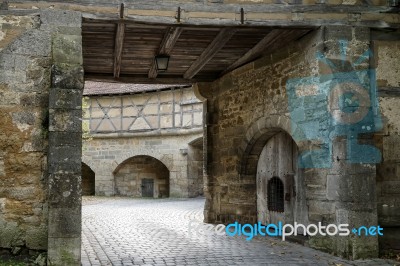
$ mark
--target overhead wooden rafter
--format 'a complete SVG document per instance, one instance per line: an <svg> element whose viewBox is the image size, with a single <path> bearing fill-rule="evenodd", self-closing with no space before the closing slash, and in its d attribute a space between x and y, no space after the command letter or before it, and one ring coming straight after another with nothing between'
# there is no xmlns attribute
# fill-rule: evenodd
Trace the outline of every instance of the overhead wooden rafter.
<svg viewBox="0 0 400 266"><path fill-rule="evenodd" d="M169 77L171 76L165 77L161 76L161 75L154 79L150 79L146 76L128 75L122 75L116 80L113 76L109 75L100 74L86 73L84 78L87 80L99 82L117 82L124 83L147 84L191 84L199 82L212 82L213 78L212 77L208 79L203 78L199 79L193 78L195 79L185 79L181 77Z"/></svg>
<svg viewBox="0 0 400 266"><path fill-rule="evenodd" d="M272 51L282 45L290 42L300 37L310 30L294 30L274 29L269 33L259 42L251 49L238 59L221 73L221 76L243 65L252 61L266 53Z"/></svg>
<svg viewBox="0 0 400 266"><path fill-rule="evenodd" d="M161 55L169 55L172 51L175 44L179 38L182 32L182 28L180 27L169 27L166 32L162 41L161 42L160 47L157 54ZM148 75L149 78L156 78L158 74L156 64L154 59L153 62L150 68Z"/></svg>
<svg viewBox="0 0 400 266"><path fill-rule="evenodd" d="M269 33L259 42L251 49L241 57L238 59L223 72L222 75L229 72L234 69L248 62L257 57L272 43L280 36L281 32L281 30L280 30L274 29L276 30L273 30Z"/></svg>
<svg viewBox="0 0 400 266"><path fill-rule="evenodd" d="M213 27L180 25L150 24L141 24L124 17L122 10L117 21L107 22L103 20L84 19L82 26L83 49L85 77L89 79L119 82L185 84L197 82L209 82L215 80L228 68L228 72L234 69L257 59L289 43L292 38L294 41L312 29L303 27L293 28L251 27ZM168 70L163 73L157 72L154 56L161 54L166 54L171 56Z"/></svg>
<svg viewBox="0 0 400 266"><path fill-rule="evenodd" d="M187 70L184 74L183 77L186 79L190 79L194 77L214 56L217 52L225 46L225 45L235 33L237 29L227 28L223 28L218 34L210 44L202 53L197 59Z"/></svg>
<svg viewBox="0 0 400 266"><path fill-rule="evenodd" d="M123 48L125 33L125 24L123 20L124 12L124 5L125 4L121 3L120 8L120 20L117 25L117 29L115 37L114 54L114 78L119 78L121 70L121 65Z"/></svg>

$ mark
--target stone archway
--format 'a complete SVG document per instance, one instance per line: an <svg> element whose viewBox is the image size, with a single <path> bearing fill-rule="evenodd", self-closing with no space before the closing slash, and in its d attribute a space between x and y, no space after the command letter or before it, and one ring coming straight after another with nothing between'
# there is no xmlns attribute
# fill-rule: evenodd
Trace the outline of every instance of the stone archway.
<svg viewBox="0 0 400 266"><path fill-rule="evenodd" d="M243 141L239 149L239 155L241 159L239 167L239 172L242 179L250 180L254 180L254 186L248 186L254 192L250 194L254 196L254 221L259 220L263 222L274 222L280 219L289 223L296 221L308 224L308 217L305 194L303 172L298 170L297 164L298 150L300 149L299 144L295 142L288 132L291 132L291 128L296 126L290 119L284 116L270 116L261 118L253 123L246 133L246 137ZM284 209L292 211L270 217L268 210L267 201L268 181L274 177L278 177L283 182L284 192ZM290 150L290 164L281 163L281 170L279 170L279 162L285 159ZM279 147L276 143L281 143L280 148L278 148L278 154L272 154L271 146ZM275 167L271 167L271 161L268 165L264 160L274 160Z"/></svg>
<svg viewBox="0 0 400 266"><path fill-rule="evenodd" d="M256 176L257 182L256 186L257 192L257 216L258 220L266 224L272 223L276 224L279 222L286 224L292 224L295 222L299 222L303 224L307 224L308 217L307 212L307 207L305 199L304 169L298 168L298 147L294 141L288 133L282 131L277 133L268 139L259 156Z"/></svg>
<svg viewBox="0 0 400 266"><path fill-rule="evenodd" d="M268 139L269 139L276 134L282 131L291 132L291 128L293 123L288 117L276 115L272 115L267 117L263 117L254 122L251 127L247 131L245 137L241 144L239 148L239 157L241 160L239 171L240 175L248 175L255 176L257 169L258 159Z"/></svg>
<svg viewBox="0 0 400 266"><path fill-rule="evenodd" d="M188 158L187 156L188 163L188 167L187 172L188 170L189 192L189 197L195 197L204 195L204 181L203 177L204 163L203 156L204 158L203 149L203 137L195 139L188 144Z"/></svg>
<svg viewBox="0 0 400 266"><path fill-rule="evenodd" d="M160 198L169 197L170 190L169 185L170 172L166 166L160 161L153 157L143 155L139 155L130 158L121 163L114 171L115 195L120 196L145 197Z"/></svg>
<svg viewBox="0 0 400 266"><path fill-rule="evenodd" d="M88 165L83 162L82 163L82 196L86 196L95 195L95 173Z"/></svg>

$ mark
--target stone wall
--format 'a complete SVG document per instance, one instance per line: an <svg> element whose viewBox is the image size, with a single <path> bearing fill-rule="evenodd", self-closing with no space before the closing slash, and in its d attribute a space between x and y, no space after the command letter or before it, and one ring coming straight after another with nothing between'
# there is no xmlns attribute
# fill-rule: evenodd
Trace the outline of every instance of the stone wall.
<svg viewBox="0 0 400 266"><path fill-rule="evenodd" d="M372 123L356 129L355 134L350 135L352 123L337 123L344 117L335 116L340 112L330 101L335 82L340 81L340 73L348 73L361 79L360 84L368 88L372 86L369 60L370 36L368 28L325 27L310 34L294 44L283 48L278 52L242 67L223 77L209 86L202 89L202 93L207 99L207 155L206 205L205 216L207 222L255 222L257 218L256 175L258 160L267 140L277 133L283 131L288 132L295 141L301 155L299 162L305 170L303 187L297 187L298 192L305 191L309 223L348 223L351 228L360 226L377 225L376 178L375 164L380 161L379 151L372 147L379 147L379 143L368 130L375 134L380 132L378 115L373 115L371 110L376 110L376 96L372 95L366 108L362 102L357 106L369 111L365 117L375 120L353 123ZM312 237L309 242L310 246L353 258L377 256L378 248L377 237ZM294 96L289 89L293 81L297 82L298 88ZM387 157L391 150L383 149L383 157ZM393 49L388 56L397 56ZM391 77L395 76L396 70L391 70ZM391 199L397 201L392 194Z"/></svg>
<svg viewBox="0 0 400 266"><path fill-rule="evenodd" d="M203 150L203 136L189 143L188 148L187 161L188 159L188 168L189 190L189 197L203 196L204 192L204 186L203 173L204 169Z"/></svg>
<svg viewBox="0 0 400 266"><path fill-rule="evenodd" d="M383 162L377 165L377 191L378 213L378 223L385 228L385 234L380 240L380 246L383 251L391 250L396 252L400 252L400 153L398 148L400 141L400 113L398 93L396 93L400 86L400 41L374 41L374 53L376 56L375 64L377 75L377 81L379 86L385 88L385 93L381 93L379 102L382 115L383 115L384 127L379 137L379 143L383 152Z"/></svg>
<svg viewBox="0 0 400 266"><path fill-rule="evenodd" d="M147 189L143 183L143 179L148 179L153 180L153 184L148 194L153 194L152 197L157 198L169 197L169 172L165 165L152 157L144 156L137 156L129 159L124 162L114 171L115 179L115 195L121 196L144 197L149 197L148 195L144 195Z"/></svg>
<svg viewBox="0 0 400 266"><path fill-rule="evenodd" d="M136 156L149 156L156 159L166 166L169 171L170 197L189 197L188 189L189 181L187 173L188 165L187 155L188 143L194 140L202 137L202 132L192 132L187 134L163 136L152 136L144 135L133 137L116 137L108 138L97 136L84 144L83 158L81 159L95 172L96 178L96 195L103 195L110 196L116 194L114 171L125 161Z"/></svg>
<svg viewBox="0 0 400 266"><path fill-rule="evenodd" d="M0 173L2 185L0 191L0 224L0 248L26 247L31 250L48 250L48 265L78 265L80 260L80 231L81 139L81 103L83 83L81 32L81 13L57 11L42 11L39 16L28 17L4 16L0 17L0 81L1 135Z"/></svg>
<svg viewBox="0 0 400 266"><path fill-rule="evenodd" d="M48 109L51 61L50 33L40 29L39 16L28 17L6 16L0 16L0 158L0 248L8 248L24 247L34 250L47 250L47 174L48 122Z"/></svg>
<svg viewBox="0 0 400 266"><path fill-rule="evenodd" d="M166 166L169 172L169 196L174 197L193 197L201 194L203 176L197 171L191 171L203 162L193 158L189 143L197 139L202 139L203 103L197 99L192 88L184 88L180 89L172 89L127 95L101 96L88 96L84 124L89 124L90 137L83 147L83 160L96 174L96 195L121 195L140 196L139 193L120 193L124 189L116 187L117 177L116 169L125 161L136 156L149 156L159 161ZM136 175L132 169L131 176Z"/></svg>

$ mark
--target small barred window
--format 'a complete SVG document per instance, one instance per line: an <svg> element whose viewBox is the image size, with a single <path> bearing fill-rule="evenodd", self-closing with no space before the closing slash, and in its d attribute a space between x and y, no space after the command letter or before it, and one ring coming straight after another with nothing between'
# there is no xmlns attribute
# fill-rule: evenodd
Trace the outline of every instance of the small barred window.
<svg viewBox="0 0 400 266"><path fill-rule="evenodd" d="M268 194L268 210L271 211L280 212L284 212L284 187L283 183L280 179L279 177L272 177L268 182L268 188L267 186Z"/></svg>

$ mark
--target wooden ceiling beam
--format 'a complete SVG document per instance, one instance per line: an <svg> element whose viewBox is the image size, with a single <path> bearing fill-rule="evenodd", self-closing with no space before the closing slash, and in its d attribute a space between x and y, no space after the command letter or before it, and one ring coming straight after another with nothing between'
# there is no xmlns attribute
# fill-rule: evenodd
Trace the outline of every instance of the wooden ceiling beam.
<svg viewBox="0 0 400 266"><path fill-rule="evenodd" d="M120 8L120 20L117 25L117 29L115 37L114 52L114 78L118 78L120 74L121 69L121 65L123 48L125 33L125 24L122 19L123 19L124 13L124 5L125 4L121 3Z"/></svg>
<svg viewBox="0 0 400 266"><path fill-rule="evenodd" d="M153 79L149 79L146 75L122 75L116 80L111 74L105 75L107 74L87 73L85 75L85 80L91 81L104 82L117 82L126 83L149 84L191 84L199 82L212 82L216 77L207 78L201 77L203 78L189 79L185 79L180 76L171 76L165 77L161 76Z"/></svg>
<svg viewBox="0 0 400 266"><path fill-rule="evenodd" d="M123 23L118 23L116 36L115 39L114 58L114 77L117 78L119 77L121 69L122 56L124 39L125 33L125 24Z"/></svg>
<svg viewBox="0 0 400 266"><path fill-rule="evenodd" d="M175 44L179 38L183 30L182 27L169 27L166 32L163 39L160 44L160 47L157 54L170 55L172 51ZM156 64L154 59L153 62L150 68L148 75L149 78L156 78L158 74Z"/></svg>
<svg viewBox="0 0 400 266"><path fill-rule="evenodd" d="M267 48L269 46L281 35L282 31L283 30L275 29L270 32L259 42L251 49L238 59L231 65L225 70L223 71L221 75L223 75L235 69L252 60L253 60L262 54Z"/></svg>
<svg viewBox="0 0 400 266"><path fill-rule="evenodd" d="M218 51L224 47L225 45L235 33L236 31L235 29L227 28L223 28L218 34L210 44L202 53L197 59L187 70L183 75L184 79L190 79L194 77L215 55Z"/></svg>
<svg viewBox="0 0 400 266"><path fill-rule="evenodd" d="M259 42L251 49L238 59L231 65L222 72L221 75L222 76L231 71L241 66L254 60L268 52L271 52L276 49L287 44L296 39L307 33L310 30L300 30L286 29L288 30L280 29L275 29L270 32Z"/></svg>

